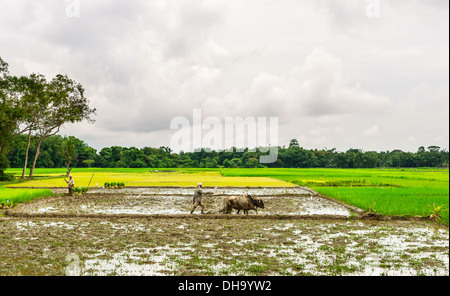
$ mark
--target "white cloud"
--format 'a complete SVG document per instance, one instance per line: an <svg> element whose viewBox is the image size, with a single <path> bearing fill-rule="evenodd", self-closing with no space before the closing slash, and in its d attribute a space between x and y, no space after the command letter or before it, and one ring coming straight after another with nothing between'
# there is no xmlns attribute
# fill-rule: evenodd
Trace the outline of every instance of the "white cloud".
<svg viewBox="0 0 450 296"><path fill-rule="evenodd" d="M381 1L381 18L368 18L365 12L368 2L363 0L243 1L161 0L157 1L80 1L80 18L69 18L65 15L66 1L38 1L24 0L19 1L3 1L0 5L0 54L10 65L10 71L15 74L39 72L50 77L58 73L65 73L83 84L93 106L98 109L97 124L69 126L64 130L69 134L80 137L97 148L115 143L122 145L147 146L168 145L171 132L169 128L170 120L176 116L191 117L193 108L201 108L204 116L278 116L280 125L279 144L288 143L291 138L300 138L304 147L316 148L320 145L344 150L354 147L373 150L405 149L415 151L418 145L437 145L448 148L448 64L448 1ZM412 136L416 141L401 141Z"/></svg>
<svg viewBox="0 0 450 296"><path fill-rule="evenodd" d="M370 128L369 128L363 132L363 135L366 136L373 136L377 134L378 134L379 130L378 126L375 125Z"/></svg>

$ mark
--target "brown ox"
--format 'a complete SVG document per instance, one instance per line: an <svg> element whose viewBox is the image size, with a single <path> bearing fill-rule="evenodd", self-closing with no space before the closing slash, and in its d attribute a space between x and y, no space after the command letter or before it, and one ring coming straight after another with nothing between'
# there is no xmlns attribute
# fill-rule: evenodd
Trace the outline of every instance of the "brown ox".
<svg viewBox="0 0 450 296"><path fill-rule="evenodd" d="M250 195L246 194L242 196L233 196L224 198L223 203L223 209L219 211L220 213L231 214L233 208L234 209L238 209L237 213L238 215L241 209L245 212L243 213L248 215L248 211L251 210L255 210L257 213L257 208L264 208L264 204L262 200L259 198L254 198Z"/></svg>

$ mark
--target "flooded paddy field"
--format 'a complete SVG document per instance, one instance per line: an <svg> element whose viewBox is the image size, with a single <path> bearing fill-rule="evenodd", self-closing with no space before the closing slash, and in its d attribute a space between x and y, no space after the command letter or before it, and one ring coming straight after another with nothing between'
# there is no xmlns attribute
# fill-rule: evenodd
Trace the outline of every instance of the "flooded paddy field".
<svg viewBox="0 0 450 296"><path fill-rule="evenodd" d="M439 275L449 275L449 228L435 226L425 222L395 221L278 220L268 219L202 219L198 215L192 219L174 218L119 218L115 219L83 218L35 218L0 217L0 274L5 275L227 275Z"/></svg>
<svg viewBox="0 0 450 296"><path fill-rule="evenodd" d="M20 205L15 211L33 213L67 213L90 214L105 214L174 215L187 214L191 211L193 190L184 188L126 188L124 189L95 189L82 196L67 197L63 195L57 198L43 200L27 204ZM205 214L217 214L223 207L223 199L227 196L248 194L263 199L265 205L265 209L258 209L258 214L263 215L328 215L349 217L352 211L346 206L324 198L313 191L305 188L272 188L268 189L254 188L227 188L213 189L214 195L204 197L203 202L206 207ZM256 215L255 211L249 212Z"/></svg>
<svg viewBox="0 0 450 296"><path fill-rule="evenodd" d="M95 189L84 195L69 197L62 192L57 196L20 205L0 218L0 275L167 275L171 276L194 275L257 275L366 275L370 276L391 275L449 275L449 229L426 221L378 221L360 220L356 210L323 197L304 187L290 188L214 188L214 195L205 197L206 215L200 215L200 208L192 215L188 214L191 208L193 190L186 188L153 188ZM265 208L247 215L216 215L224 196L246 194L251 194L264 200Z"/></svg>

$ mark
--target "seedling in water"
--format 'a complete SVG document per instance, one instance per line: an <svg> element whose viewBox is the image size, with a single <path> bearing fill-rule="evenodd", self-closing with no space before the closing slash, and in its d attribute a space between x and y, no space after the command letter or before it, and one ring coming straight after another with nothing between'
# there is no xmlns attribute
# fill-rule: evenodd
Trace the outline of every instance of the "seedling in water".
<svg viewBox="0 0 450 296"><path fill-rule="evenodd" d="M450 210L447 208L448 209L443 208L445 207L445 203L439 206L437 208L434 202L433 205L427 205L432 209L428 212L431 213L429 217L430 217L431 221L432 220L440 221L441 219L441 213Z"/></svg>
<svg viewBox="0 0 450 296"><path fill-rule="evenodd" d="M370 213L376 213L375 207L376 203L374 200L373 203L368 207L367 211Z"/></svg>

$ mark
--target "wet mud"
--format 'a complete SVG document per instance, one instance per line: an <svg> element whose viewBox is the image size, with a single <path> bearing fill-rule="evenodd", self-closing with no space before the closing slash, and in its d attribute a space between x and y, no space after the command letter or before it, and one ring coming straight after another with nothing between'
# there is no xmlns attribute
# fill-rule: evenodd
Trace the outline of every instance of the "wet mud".
<svg viewBox="0 0 450 296"><path fill-rule="evenodd" d="M264 191L260 188L226 188L214 189L216 195L205 197L206 214L201 216L199 208L193 215L189 215L192 199L192 189L162 188L126 188L122 190L110 190L96 189L82 196L67 197L64 191L54 197L21 205L5 212L0 218L0 275L83 275L88 276L103 275L122 276L134 275L167 276L201 275L252 275L257 276L276 275L366 275L370 276L393 275L406 275L449 276L449 229L426 221L387 217L382 218L366 215L356 209L322 197L310 189L300 188L272 188ZM264 199L265 209L250 212L248 216L240 214L225 215L215 213L225 196L249 193Z"/></svg>
<svg viewBox="0 0 450 296"><path fill-rule="evenodd" d="M124 189L94 189L83 195L70 197L62 193L59 197L21 205L10 212L37 214L54 213L88 214L141 215L181 215L191 213L193 190L182 188L126 188ZM271 215L282 216L286 215L295 216L313 216L318 215L326 217L334 216L347 217L352 216L353 208L322 197L314 191L298 187L300 188L272 188L268 189L254 188L247 188L213 189L214 194L202 198L206 208L204 213L212 215L217 214L223 207L223 199L228 196L247 194L263 199L265 205L264 209L258 208L258 211L250 211L249 215L255 215L266 216ZM201 212L199 207L195 213Z"/></svg>

